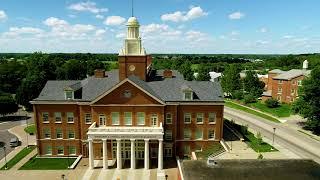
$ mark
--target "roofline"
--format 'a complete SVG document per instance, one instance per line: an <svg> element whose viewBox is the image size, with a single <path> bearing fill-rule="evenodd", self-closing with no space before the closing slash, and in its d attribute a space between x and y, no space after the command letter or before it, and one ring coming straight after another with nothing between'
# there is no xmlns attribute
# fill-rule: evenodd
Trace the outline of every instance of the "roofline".
<svg viewBox="0 0 320 180"><path fill-rule="evenodd" d="M96 98L88 104L90 104L91 105L95 103L113 91L125 83L125 82L129 82L130 83L148 95L160 103L160 104L165 105L165 103L161 100L154 96L148 92L132 81L130 79L126 78L115 86L103 93Z"/></svg>
<svg viewBox="0 0 320 180"><path fill-rule="evenodd" d="M273 79L278 80L291 80L301 76L307 76L303 74L300 74L302 75L298 75L290 78L278 78L276 77L277 76L273 77Z"/></svg>
<svg viewBox="0 0 320 180"><path fill-rule="evenodd" d="M72 101L56 101L52 100L54 101L46 100L34 100L32 101L28 101L32 104L68 104L83 105L87 104L90 102L86 102Z"/></svg>

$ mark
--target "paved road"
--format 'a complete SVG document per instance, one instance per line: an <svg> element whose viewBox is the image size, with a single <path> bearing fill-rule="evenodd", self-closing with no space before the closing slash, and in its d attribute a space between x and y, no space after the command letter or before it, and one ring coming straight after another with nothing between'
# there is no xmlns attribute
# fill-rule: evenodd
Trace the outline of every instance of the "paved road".
<svg viewBox="0 0 320 180"><path fill-rule="evenodd" d="M273 128L276 127L275 136L275 142L280 145L290 150L296 154L303 158L312 159L320 164L320 142L311 138L310 137L299 132L291 128L280 123L275 123L253 115L237 110L231 108L225 107L224 114L225 118L229 119L233 119L236 123L241 124L248 124L250 128L254 129L260 133L267 138L272 140L273 132Z"/></svg>

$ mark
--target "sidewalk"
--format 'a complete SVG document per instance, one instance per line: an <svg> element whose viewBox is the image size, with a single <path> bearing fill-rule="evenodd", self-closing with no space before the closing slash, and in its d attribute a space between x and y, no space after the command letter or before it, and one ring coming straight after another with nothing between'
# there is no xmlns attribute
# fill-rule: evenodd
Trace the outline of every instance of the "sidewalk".
<svg viewBox="0 0 320 180"><path fill-rule="evenodd" d="M8 130L11 134L13 134L18 137L21 142L21 146L19 146L17 147L6 156L7 162L11 159L17 154L25 147L26 147L27 143L27 134L28 136L28 144L31 145L36 145L36 139L35 135L32 136L28 134L24 131L24 129L26 126L26 124L22 124L24 125L19 125L12 128ZM5 164L5 158L4 158L0 160L0 167L4 166Z"/></svg>

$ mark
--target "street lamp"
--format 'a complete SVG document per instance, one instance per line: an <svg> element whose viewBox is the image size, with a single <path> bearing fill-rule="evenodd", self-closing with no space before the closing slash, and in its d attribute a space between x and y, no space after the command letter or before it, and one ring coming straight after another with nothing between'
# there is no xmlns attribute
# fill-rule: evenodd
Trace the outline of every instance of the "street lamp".
<svg viewBox="0 0 320 180"><path fill-rule="evenodd" d="M165 175L166 180L168 179L168 175Z"/></svg>
<svg viewBox="0 0 320 180"><path fill-rule="evenodd" d="M5 169L9 168L7 166L6 152L6 147L4 145L3 147L5 155Z"/></svg>
<svg viewBox="0 0 320 180"><path fill-rule="evenodd" d="M62 180L64 180L65 176L63 173L61 176Z"/></svg>
<svg viewBox="0 0 320 180"><path fill-rule="evenodd" d="M29 146L28 140L28 136L29 136L27 132L26 133L27 146L28 149ZM27 113L25 117L26 121L27 127L28 129L28 120Z"/></svg>
<svg viewBox="0 0 320 180"><path fill-rule="evenodd" d="M274 140L276 128L274 126L273 131L273 135L272 146L274 146ZM273 150L273 147L272 148Z"/></svg>

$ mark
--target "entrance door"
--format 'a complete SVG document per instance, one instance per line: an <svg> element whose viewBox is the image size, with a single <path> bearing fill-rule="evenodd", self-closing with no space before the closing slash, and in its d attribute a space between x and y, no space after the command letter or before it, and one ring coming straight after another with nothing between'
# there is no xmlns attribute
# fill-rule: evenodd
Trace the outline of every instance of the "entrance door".
<svg viewBox="0 0 320 180"><path fill-rule="evenodd" d="M158 156L158 148L151 148L151 158L157 158Z"/></svg>
<svg viewBox="0 0 320 180"><path fill-rule="evenodd" d="M151 117L151 126L156 127L158 126L158 115L156 114L152 114Z"/></svg>
<svg viewBox="0 0 320 180"><path fill-rule="evenodd" d="M99 125L102 126L106 126L106 116L104 114L100 114L102 115L99 115Z"/></svg>

